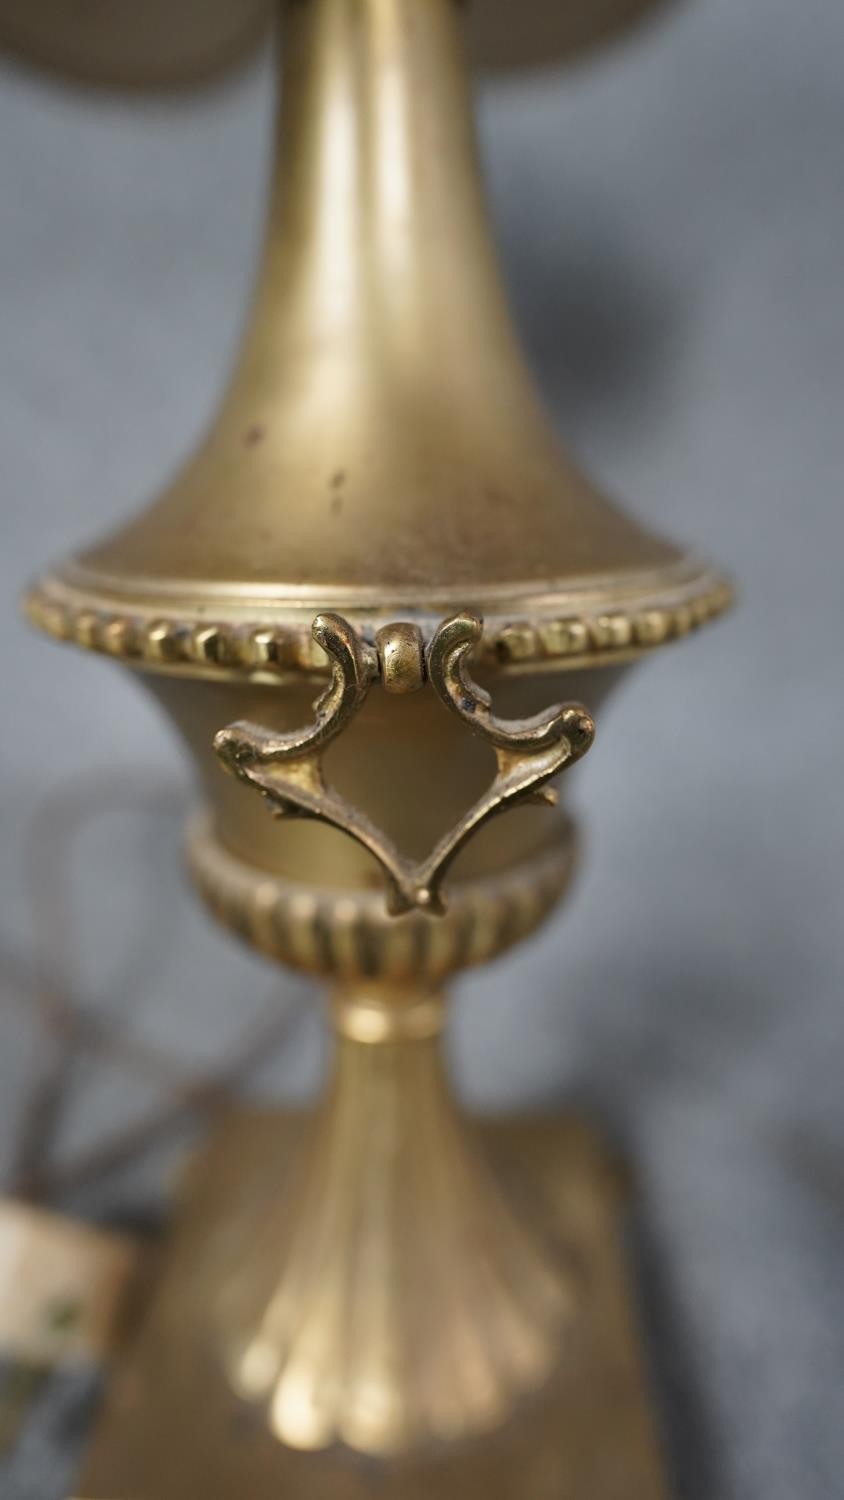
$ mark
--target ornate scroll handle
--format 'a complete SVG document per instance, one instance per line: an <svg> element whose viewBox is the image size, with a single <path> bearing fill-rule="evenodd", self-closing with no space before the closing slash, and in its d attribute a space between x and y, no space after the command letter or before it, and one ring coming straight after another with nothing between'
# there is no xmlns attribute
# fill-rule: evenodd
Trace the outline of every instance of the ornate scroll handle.
<svg viewBox="0 0 844 1500"><path fill-rule="evenodd" d="M522 720L504 720L491 713L491 696L472 680L468 668L468 661L483 636L483 621L478 617L465 611L443 622L432 639L426 653L429 678L441 699L474 731L482 735L497 749L507 752L519 751L532 755L552 748L568 737L571 744L571 761L580 758L589 748L594 737L594 723L586 711L578 704L557 705Z"/></svg>
<svg viewBox="0 0 844 1500"><path fill-rule="evenodd" d="M502 720L491 711L491 696L471 678L468 661L481 639L484 624L480 618L465 611L441 623L426 651L427 674L440 699L474 732L492 744L497 762L497 774L487 791L441 841L419 868L424 883L434 892L434 910L442 910L440 886L447 869L459 851L487 820L523 800L555 806L559 795L546 783L589 751L596 730L592 718L580 704L559 704L523 720Z"/></svg>
<svg viewBox="0 0 844 1500"><path fill-rule="evenodd" d="M244 779L243 772L258 760L265 765L295 761L320 751L347 726L364 702L371 682L378 674L377 654L362 642L348 623L338 615L326 612L315 617L312 627L313 638L331 658L332 674L330 684L314 703L314 721L312 725L288 734L276 735L256 724L236 723L220 731L215 737L214 748L227 769Z"/></svg>
<svg viewBox="0 0 844 1500"><path fill-rule="evenodd" d="M489 788L422 862L409 861L376 825L324 782L321 751L356 715L379 671L378 656L339 615L318 615L312 634L332 659L332 682L315 704L315 723L293 734L275 735L258 725L240 721L219 732L213 744L225 768L259 791L277 816L310 817L341 829L370 851L386 874L388 909L395 915L418 907L437 915L445 911L442 880L458 852L485 822L520 801L556 802L558 796L546 783L587 751L594 737L594 722L585 710L577 704L559 705L526 720L505 721L492 714L490 696L471 679L467 660L482 635L480 618L464 612L442 623L427 647L425 662L431 683L443 703L494 748L498 770Z"/></svg>

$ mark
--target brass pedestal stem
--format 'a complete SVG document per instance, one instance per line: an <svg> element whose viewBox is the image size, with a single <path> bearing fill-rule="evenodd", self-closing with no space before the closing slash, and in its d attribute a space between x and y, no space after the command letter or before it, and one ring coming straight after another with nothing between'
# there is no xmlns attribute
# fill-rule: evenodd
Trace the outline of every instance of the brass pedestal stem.
<svg viewBox="0 0 844 1500"><path fill-rule="evenodd" d="M231 1277L221 1276L220 1310L229 1376L238 1393L266 1405L270 1426L280 1440L294 1447L317 1449L339 1441L356 1450L385 1453L457 1438L501 1424L522 1392L541 1383L555 1363L564 1316L576 1300L564 1264L523 1212L513 1212L451 1096L441 1056L440 1030L444 1009L442 993L347 986L334 992L332 1006L337 1035L332 1081L310 1129L289 1191L268 1203L256 1244L254 1202L242 1233L231 1238Z"/></svg>

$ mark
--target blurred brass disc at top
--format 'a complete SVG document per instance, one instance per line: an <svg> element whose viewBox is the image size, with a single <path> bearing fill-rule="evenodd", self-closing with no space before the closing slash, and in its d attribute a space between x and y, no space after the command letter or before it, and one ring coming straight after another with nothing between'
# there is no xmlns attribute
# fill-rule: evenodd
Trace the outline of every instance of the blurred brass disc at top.
<svg viewBox="0 0 844 1500"><path fill-rule="evenodd" d="M112 87L145 88L185 87L208 81L244 59L268 31L274 0L0 0L0 46L26 62L75 80ZM601 42L667 0L467 0L470 47L476 66L498 70L549 65Z"/></svg>
<svg viewBox="0 0 844 1500"><path fill-rule="evenodd" d="M81 82L119 88L178 88L205 83L245 59L267 32L273 0L0 0L0 47L27 63Z"/></svg>
<svg viewBox="0 0 844 1500"><path fill-rule="evenodd" d="M667 5L668 0L468 0L471 55L476 66L497 71L552 65L610 39L647 13Z"/></svg>

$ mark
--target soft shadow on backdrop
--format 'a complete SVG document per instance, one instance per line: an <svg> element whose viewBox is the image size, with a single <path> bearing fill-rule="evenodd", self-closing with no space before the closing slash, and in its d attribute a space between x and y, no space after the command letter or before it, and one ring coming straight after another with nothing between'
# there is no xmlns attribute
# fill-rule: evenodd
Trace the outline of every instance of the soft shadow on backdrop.
<svg viewBox="0 0 844 1500"><path fill-rule="evenodd" d="M484 87L480 121L502 252L520 324L559 426L596 477L654 524L724 561L741 582L741 610L716 628L640 667L611 708L579 785L587 836L583 874L569 905L532 946L462 984L452 1046L463 1093L478 1106L579 1101L628 1144L641 1188L636 1230L648 1323L681 1494L696 1500L829 1500L844 1473L840 1394L844 1381L844 1013L842 704L844 395L844 14L837 0L687 0L674 17L579 70ZM259 244L270 113L269 70L262 61L232 84L182 104L127 102L58 90L4 65L0 71L2 594L4 735L0 736L0 945L24 959L32 942L21 868L34 807L85 773L165 786L188 802L180 753L141 692L114 668L35 639L16 618L15 595L39 566L114 522L154 491L206 424L233 351ZM178 818L119 801L81 834L74 877L80 987L102 1004L131 1004L141 1033L193 1063L213 1064L275 988L295 1018L277 1060L252 1079L259 1092L305 1096L318 1075L321 1042L308 987L239 951L205 922L178 874ZM91 1141L151 1103L143 1087L81 1061L63 1148ZM79 1210L141 1214L156 1204L179 1141L132 1172L76 1197ZM0 1161L6 1160L34 1036L19 1012L0 1008Z"/></svg>

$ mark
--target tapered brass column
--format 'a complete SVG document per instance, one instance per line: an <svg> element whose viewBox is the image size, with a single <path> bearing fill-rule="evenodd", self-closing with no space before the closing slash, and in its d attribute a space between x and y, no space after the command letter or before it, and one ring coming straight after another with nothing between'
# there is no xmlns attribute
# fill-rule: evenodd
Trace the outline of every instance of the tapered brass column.
<svg viewBox="0 0 844 1500"><path fill-rule="evenodd" d="M231 1380L247 1400L262 1402L277 1438L299 1448L321 1448L339 1441L362 1451L391 1453L501 1425L522 1391L542 1383L556 1360L562 1325L578 1299L566 1267L532 1225L515 1216L454 1105L443 1071L439 1034L443 1019L443 996L435 992L362 985L334 990L332 1008L338 1033L332 1080L289 1189L269 1204L256 1243L232 1238L232 1279L222 1278L219 1308Z"/></svg>
<svg viewBox="0 0 844 1500"><path fill-rule="evenodd" d="M290 1121L264 1122L219 1173L219 1195L180 1241L122 1391L147 1391L143 1421L119 1391L86 1495L184 1500L194 1493L265 1500L288 1481L299 1494L358 1495L353 1469L319 1485L292 1450L350 1448L403 1461L511 1424L539 1387L557 1391L565 1480L552 1465L535 1494L619 1496L618 1475L644 1500L660 1493L608 1236L612 1210L582 1139L518 1133L524 1170L494 1171L455 1111L439 1064L440 986L448 974L491 959L536 929L566 888L574 860L574 829L559 800L558 777L588 752L605 695L628 663L720 613L730 590L707 565L637 525L582 477L563 451L529 378L503 296L483 203L456 0L291 0L283 6L278 152L264 263L240 359L214 425L197 453L153 507L32 589L29 613L48 632L129 663L172 717L196 758L209 806L190 832L189 861L196 884L216 917L262 952L333 983L337 1041L333 1083L293 1161ZM162 1469L144 1436L144 1419L175 1435L194 1399L218 1410L218 1460L196 1455L189 1483ZM576 1412L600 1395L631 1463L609 1457L593 1487ZM518 1441L506 1463L469 1462L487 1497L512 1494L512 1476L525 1470ZM261 1427L238 1463L224 1436L232 1401ZM402 1500L431 1491L402 1468ZM113 1447L122 1443L134 1487L127 1490ZM155 1369L166 1371L171 1397L154 1388Z"/></svg>

